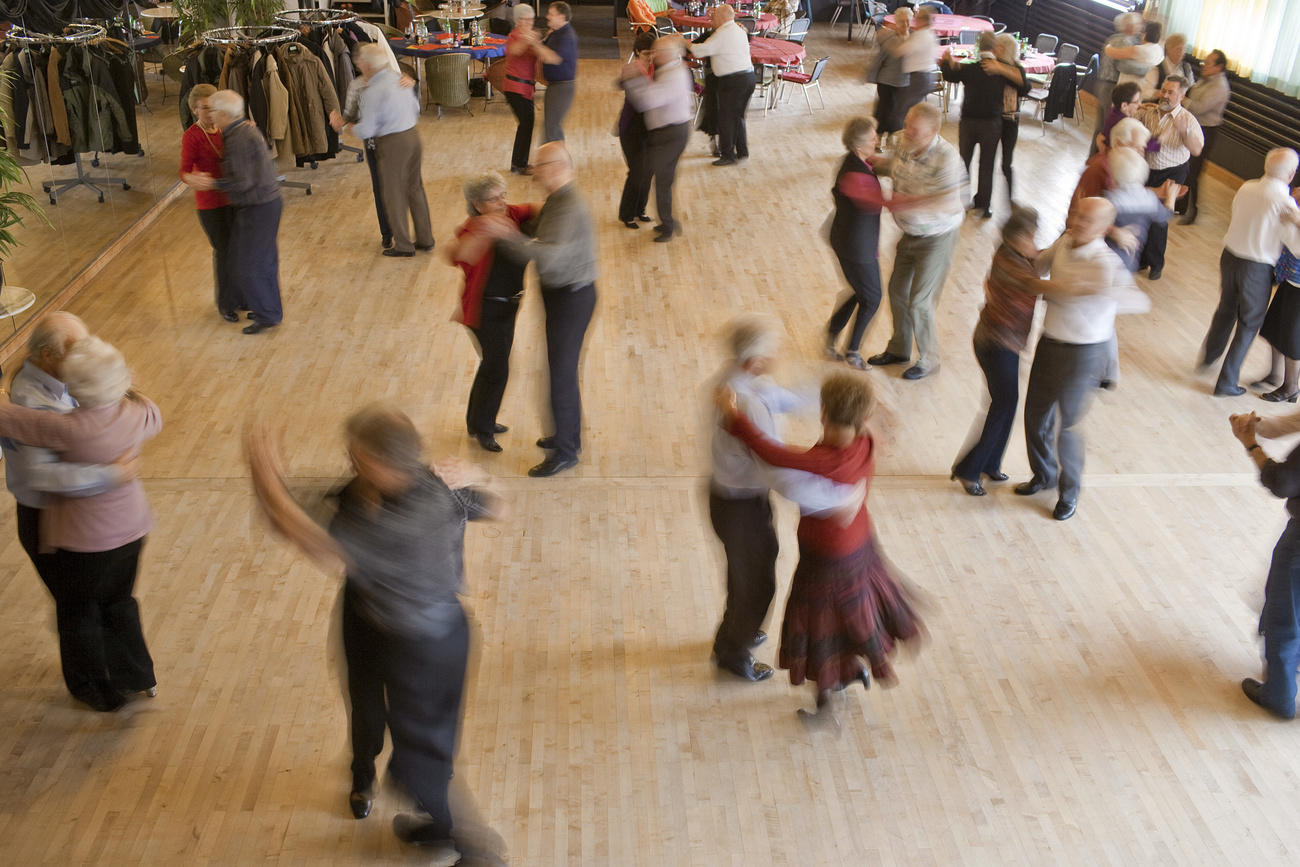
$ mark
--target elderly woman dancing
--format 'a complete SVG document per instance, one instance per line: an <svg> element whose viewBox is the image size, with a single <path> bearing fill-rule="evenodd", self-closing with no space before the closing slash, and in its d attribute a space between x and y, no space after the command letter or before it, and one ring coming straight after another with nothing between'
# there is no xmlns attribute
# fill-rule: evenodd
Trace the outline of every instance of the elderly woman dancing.
<svg viewBox="0 0 1300 867"><path fill-rule="evenodd" d="M255 492L272 525L316 561L330 565L342 562L347 570L343 601L343 636L351 710L352 784L349 803L355 818L364 819L371 812L376 760L383 748L386 728L393 739L389 773L426 816L398 815L393 830L402 841L451 849L452 817L448 799L468 655L469 627L457 595L463 582L463 550L465 522L495 517L499 500L485 489L489 476L458 460L439 464L435 473L422 461L422 439L407 415L376 404L353 414L346 423L347 447L355 474L338 495L338 508L326 530L313 522L288 492L277 449L264 431L253 431L247 439L248 455Z"/></svg>
<svg viewBox="0 0 1300 867"><path fill-rule="evenodd" d="M468 179L463 187L470 217L457 231L455 239L446 247L448 260L463 270L465 278L457 319L469 329L478 344L481 360L470 393L466 416L468 434L487 452L501 452L502 448L494 436L509 429L496 421L508 379L510 356L526 266L509 257L495 255L495 239L484 230L485 217L498 216L507 218L519 228L538 213L536 204L507 204L504 179L494 171Z"/></svg>
<svg viewBox="0 0 1300 867"><path fill-rule="evenodd" d="M156 694L154 667L142 631L138 603L132 595L144 538L154 521L140 480L133 479L93 497L51 497L40 520L40 550L56 552L53 587L65 680L72 695L99 712L120 709L130 693ZM61 376L78 408L65 414L7 404L0 405L0 435L16 441L57 451L63 461L106 465L137 454L145 442L160 433L162 422L157 406L131 389L131 375L120 352L97 337L85 337L74 344L62 362Z"/></svg>
<svg viewBox="0 0 1300 867"><path fill-rule="evenodd" d="M800 557L792 582L784 617L778 659L794 686L813 679L816 688L818 714L837 722L829 705L831 690L842 690L854 681L870 683L860 658L868 659L872 674L889 685L896 680L891 663L896 641L920 638L924 630L909 593L891 573L877 546L871 521L864 503L849 524L834 515L802 515L798 530ZM874 404L870 386L860 374L840 373L827 377L821 388L823 438L808 451L789 448L765 436L748 418L738 412L733 391L723 388L716 394L725 429L749 447L759 459L771 465L809 472L843 484L868 483L874 472L875 442L866 425Z"/></svg>

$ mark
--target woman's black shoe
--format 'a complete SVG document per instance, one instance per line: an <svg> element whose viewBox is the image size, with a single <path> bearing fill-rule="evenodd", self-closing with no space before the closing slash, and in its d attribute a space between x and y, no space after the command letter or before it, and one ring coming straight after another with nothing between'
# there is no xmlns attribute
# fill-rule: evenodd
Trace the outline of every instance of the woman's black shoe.
<svg viewBox="0 0 1300 867"><path fill-rule="evenodd" d="M1288 394L1285 390L1285 385L1272 391L1260 395L1261 399L1270 402L1283 402L1296 403L1298 398L1300 398L1300 390L1293 391Z"/></svg>
<svg viewBox="0 0 1300 867"><path fill-rule="evenodd" d="M995 473L983 473L984 476L991 481L1002 482L1009 480L1009 476L1003 472L1000 471Z"/></svg>
<svg viewBox="0 0 1300 867"><path fill-rule="evenodd" d="M632 220L627 220L622 222L624 226L630 229L639 229L640 227L636 221Z"/></svg>
<svg viewBox="0 0 1300 867"><path fill-rule="evenodd" d="M643 213L637 216L637 221L647 223L652 222L652 218L647 214Z"/></svg>
<svg viewBox="0 0 1300 867"><path fill-rule="evenodd" d="M363 791L352 791L349 796L349 805L354 818L360 820L369 816L371 812L373 804L373 793L370 789Z"/></svg>
<svg viewBox="0 0 1300 867"><path fill-rule="evenodd" d="M220 314L223 319L228 322L238 322L240 318L237 312L231 311L221 311Z"/></svg>
<svg viewBox="0 0 1300 867"><path fill-rule="evenodd" d="M495 439L494 435L477 433L471 435L481 448L488 452L499 453L503 451L503 447Z"/></svg>
<svg viewBox="0 0 1300 867"><path fill-rule="evenodd" d="M950 480L958 480L967 494L973 496L983 496L987 493L978 481L971 481L958 477L954 471L950 476Z"/></svg>

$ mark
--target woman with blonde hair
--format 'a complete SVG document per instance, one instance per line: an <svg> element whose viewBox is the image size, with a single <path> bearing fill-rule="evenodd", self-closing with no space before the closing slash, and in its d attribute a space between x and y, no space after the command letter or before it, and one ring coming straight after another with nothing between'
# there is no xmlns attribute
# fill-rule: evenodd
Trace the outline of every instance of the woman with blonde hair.
<svg viewBox="0 0 1300 867"><path fill-rule="evenodd" d="M214 294L217 310L227 322L239 321L238 309L244 306L228 261L233 212L224 193L218 189L196 189L194 195L198 218L213 250ZM180 179L188 185L197 178L195 173L205 173L213 178L221 178L224 147L221 129L214 119L209 100L218 89L211 84L198 84L188 92L187 103L197 120L184 132L181 143Z"/></svg>
<svg viewBox="0 0 1300 867"><path fill-rule="evenodd" d="M920 638L924 630L908 590L892 573L880 551L864 501L850 522L835 514L802 515L798 530L800 558L792 582L783 622L778 658L795 686L812 679L816 692L817 714L838 723L829 703L832 690L842 690L857 680L867 687L870 681L861 659L866 659L874 676L891 686L896 680L891 661L897 642ZM826 377L821 388L822 438L807 451L787 447L767 437L737 409L734 391L723 388L715 396L724 428L750 448L759 459L771 465L806 471L842 484L869 483L874 471L876 444L867 424L874 407L874 396L866 379L859 374L837 373Z"/></svg>
<svg viewBox="0 0 1300 867"><path fill-rule="evenodd" d="M154 521L142 484L134 478L119 486L90 497L53 497L41 514L40 549L55 552L56 587L51 588L56 604L65 679L73 696L98 711L113 711L124 705L128 693L156 693L154 666L142 632L138 603L132 595L144 538ZM79 407L65 414L0 403L0 436L58 452L62 461L106 465L137 455L145 442L158 434L163 423L157 405L131 389L131 375L119 350L93 335L76 341L63 360L59 374Z"/></svg>

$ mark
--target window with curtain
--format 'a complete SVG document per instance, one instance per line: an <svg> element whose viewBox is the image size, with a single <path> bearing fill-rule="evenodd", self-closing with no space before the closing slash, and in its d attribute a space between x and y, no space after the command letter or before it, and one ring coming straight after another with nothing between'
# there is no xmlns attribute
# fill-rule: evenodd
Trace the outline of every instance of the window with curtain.
<svg viewBox="0 0 1300 867"><path fill-rule="evenodd" d="M1184 33L1200 58L1213 49L1221 49L1228 58L1230 69L1241 76L1294 97L1300 96L1300 0L1161 0L1159 11L1168 21L1167 33Z"/></svg>

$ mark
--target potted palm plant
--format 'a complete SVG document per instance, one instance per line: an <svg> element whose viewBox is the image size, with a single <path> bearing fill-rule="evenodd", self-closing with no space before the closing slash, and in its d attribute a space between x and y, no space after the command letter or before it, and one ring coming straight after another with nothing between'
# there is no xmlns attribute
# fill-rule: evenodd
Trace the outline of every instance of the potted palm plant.
<svg viewBox="0 0 1300 867"><path fill-rule="evenodd" d="M49 225L46 215L32 195L15 188L26 185L28 180L25 170L7 149L0 147L0 289L4 284L4 260L20 243L13 233L13 228L23 224L24 213L35 216ZM0 108L0 124L7 120L4 110Z"/></svg>
<svg viewBox="0 0 1300 867"><path fill-rule="evenodd" d="M206 30L228 26L259 26L272 24L275 14L284 8L283 0L174 0L173 7L177 13L183 44L197 41Z"/></svg>

